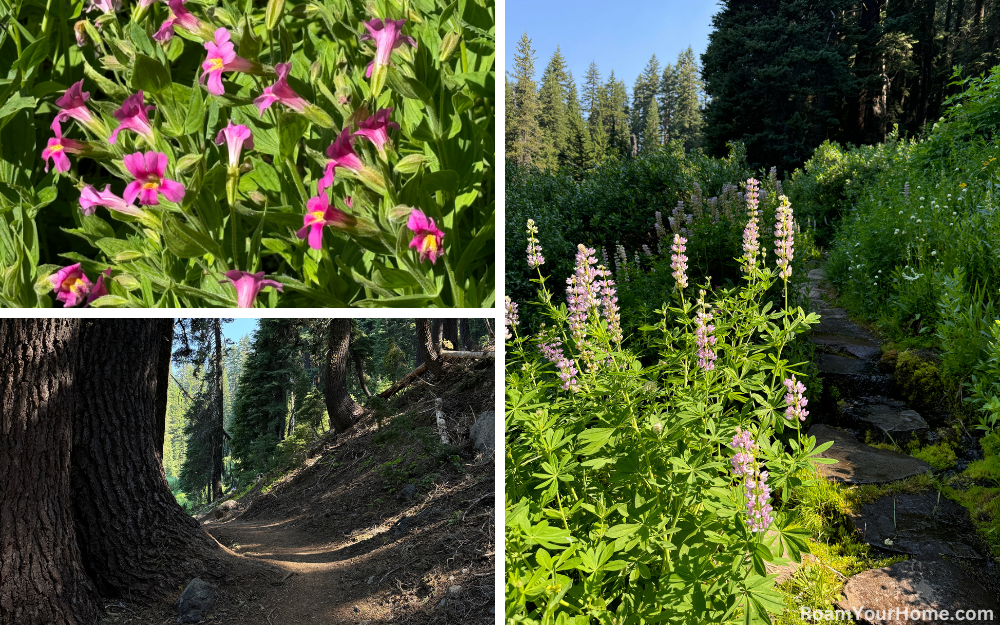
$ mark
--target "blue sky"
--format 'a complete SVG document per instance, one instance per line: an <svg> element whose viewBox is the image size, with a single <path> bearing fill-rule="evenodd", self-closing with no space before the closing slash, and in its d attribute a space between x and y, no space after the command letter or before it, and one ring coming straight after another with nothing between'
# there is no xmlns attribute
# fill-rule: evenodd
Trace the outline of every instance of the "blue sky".
<svg viewBox="0 0 1000 625"><path fill-rule="evenodd" d="M257 326L258 319L252 318L236 318L230 323L222 325L222 330L224 337L231 340L237 344L241 338L246 335L251 335Z"/></svg>
<svg viewBox="0 0 1000 625"><path fill-rule="evenodd" d="M674 64L679 53L691 46L699 60L707 45L712 16L720 10L720 4L713 0L636 0L621 2L585 0L507 0L505 4L505 70L512 70L517 41L526 31L536 53L536 80L540 80L543 70L558 45L579 87L591 62L596 62L603 82L614 69L616 78L623 79L630 93L635 80L655 52L662 68L666 63Z"/></svg>

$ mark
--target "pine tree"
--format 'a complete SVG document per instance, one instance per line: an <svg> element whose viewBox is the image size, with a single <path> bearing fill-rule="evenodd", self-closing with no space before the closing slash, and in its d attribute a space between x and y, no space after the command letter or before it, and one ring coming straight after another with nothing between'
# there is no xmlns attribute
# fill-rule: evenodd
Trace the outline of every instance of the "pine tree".
<svg viewBox="0 0 1000 625"><path fill-rule="evenodd" d="M569 138L564 158L565 165L576 172L581 172L594 166L595 162L594 146L586 123L583 117L577 97L576 87L570 72L569 75L567 104L569 125Z"/></svg>
<svg viewBox="0 0 1000 625"><path fill-rule="evenodd" d="M659 85L660 75L659 61L654 53L649 61L643 72L636 80L633 92L631 126L634 132L643 134L639 138L639 149L645 151L644 138L646 136L647 120L651 106L651 102L654 100Z"/></svg>
<svg viewBox="0 0 1000 625"><path fill-rule="evenodd" d="M658 87L658 109L661 126L661 138L664 143L674 139L673 120L677 97L677 78L674 66L668 63L663 70Z"/></svg>
<svg viewBox="0 0 1000 625"><path fill-rule="evenodd" d="M616 78L613 70L602 90L601 105L601 115L607 139L606 155L615 155L621 157L629 155L631 151L631 128L629 122L629 104L627 91L624 83Z"/></svg>
<svg viewBox="0 0 1000 625"><path fill-rule="evenodd" d="M588 69L584 79L581 101L581 105L582 113L589 124L593 124L595 115L599 107L600 101L600 93L602 85L600 78L600 74L595 62L592 61Z"/></svg>
<svg viewBox="0 0 1000 625"><path fill-rule="evenodd" d="M703 89L703 84L699 76L700 71L692 49L689 45L687 50L679 54L674 73L675 94L671 121L673 138L683 140L685 149L689 151L701 147L704 124L703 113L701 104Z"/></svg>
<svg viewBox="0 0 1000 625"><path fill-rule="evenodd" d="M550 171L556 171L563 163L570 134L570 126L567 105L566 85L568 78L565 60L558 46L543 73L541 88L539 94L539 113L538 124L542 134L541 167Z"/></svg>
<svg viewBox="0 0 1000 625"><path fill-rule="evenodd" d="M656 99L652 98L650 102L649 111L646 118L646 123L643 132L643 137L641 142L642 150L648 153L652 152L661 145L661 126L659 118L658 105Z"/></svg>
<svg viewBox="0 0 1000 625"><path fill-rule="evenodd" d="M504 126L505 140L505 158L513 160L516 149L515 145L517 138L516 113L514 91L511 85L509 73L505 73L504 79L505 91L505 122Z"/></svg>
<svg viewBox="0 0 1000 625"><path fill-rule="evenodd" d="M514 134L508 153L508 158L519 164L540 166L542 136L538 125L539 109L539 101L537 87L534 78L535 70L534 66L535 58L530 39L525 33L518 42L517 51L514 57L514 65L513 108L514 112L510 129Z"/></svg>

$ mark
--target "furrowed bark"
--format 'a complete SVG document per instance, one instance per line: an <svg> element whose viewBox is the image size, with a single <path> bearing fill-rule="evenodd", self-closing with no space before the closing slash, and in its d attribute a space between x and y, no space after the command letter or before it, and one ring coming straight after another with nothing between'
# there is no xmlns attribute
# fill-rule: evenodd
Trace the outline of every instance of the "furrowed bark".
<svg viewBox="0 0 1000 625"><path fill-rule="evenodd" d="M330 427L339 432L345 431L366 413L351 397L347 391L346 377L350 354L350 319L331 319L328 333L328 343L324 391L327 407Z"/></svg>
<svg viewBox="0 0 1000 625"><path fill-rule="evenodd" d="M100 612L99 598L81 563L70 501L70 463L74 402L73 378L79 320L65 319L0 319L0 473L4 480L0 492L0 625L90 625Z"/></svg>

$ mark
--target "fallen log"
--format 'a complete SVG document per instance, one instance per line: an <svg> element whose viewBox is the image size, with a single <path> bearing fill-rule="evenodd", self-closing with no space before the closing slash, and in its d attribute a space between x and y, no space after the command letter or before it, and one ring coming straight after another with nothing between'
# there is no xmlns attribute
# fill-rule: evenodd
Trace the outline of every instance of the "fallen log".
<svg viewBox="0 0 1000 625"><path fill-rule="evenodd" d="M411 383L417 377L426 372L428 364L424 363L414 370L405 376L398 382L379 394L380 397L387 399ZM457 359L480 358L495 359L495 352L485 351L468 351L440 350L439 352L442 358L447 359Z"/></svg>
<svg viewBox="0 0 1000 625"><path fill-rule="evenodd" d="M481 358L495 359L495 352L479 351L464 351L442 350L440 352L442 358L449 359Z"/></svg>

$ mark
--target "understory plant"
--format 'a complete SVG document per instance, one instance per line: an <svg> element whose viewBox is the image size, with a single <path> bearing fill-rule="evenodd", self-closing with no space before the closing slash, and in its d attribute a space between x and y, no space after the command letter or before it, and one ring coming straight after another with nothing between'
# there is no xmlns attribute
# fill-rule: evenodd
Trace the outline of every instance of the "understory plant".
<svg viewBox="0 0 1000 625"><path fill-rule="evenodd" d="M495 7L493 0L331 0L243 2L224 0L125 0L0 2L0 92L0 305L9 307L86 306L459 306L494 305L494 158Z"/></svg>
<svg viewBox="0 0 1000 625"><path fill-rule="evenodd" d="M786 504L829 442L819 447L800 428L808 413L800 365L787 359L788 344L819 318L800 309L763 303L765 292L779 279L787 291L794 230L788 198L781 198L775 243L781 266L767 267L760 246L760 232L769 232L752 204L739 265L745 277L733 288L709 290L688 284L682 237L675 236L673 293L658 312L658 323L641 328L649 354L624 348L615 282L591 249L580 244L564 300L548 288L541 267L546 261L532 224L528 227L528 264L538 272L535 306L549 321L535 333L520 335L520 303L506 299L505 528L506 622L543 623L768 623L784 606L765 565L799 560L808 534Z"/></svg>

